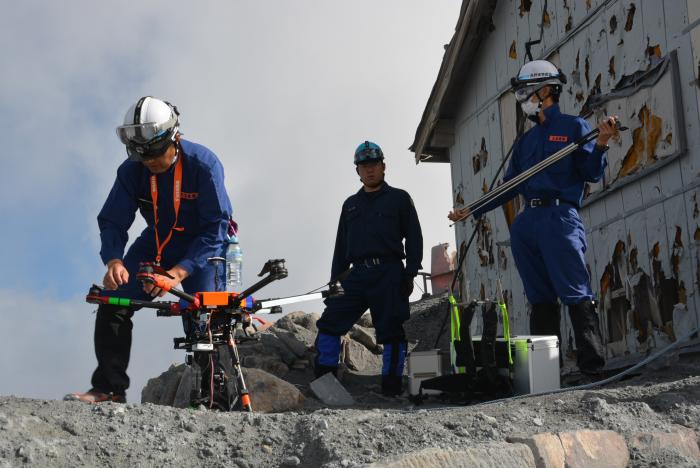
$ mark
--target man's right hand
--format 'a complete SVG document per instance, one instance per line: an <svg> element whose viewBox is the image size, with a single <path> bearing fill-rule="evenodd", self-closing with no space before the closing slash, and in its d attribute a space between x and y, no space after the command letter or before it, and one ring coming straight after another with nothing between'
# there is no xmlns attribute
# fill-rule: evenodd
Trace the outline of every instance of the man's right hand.
<svg viewBox="0 0 700 468"><path fill-rule="evenodd" d="M466 219L471 213L469 207L464 207L462 208L456 209L448 214L448 218L452 221L455 222Z"/></svg>
<svg viewBox="0 0 700 468"><path fill-rule="evenodd" d="M107 271L103 279L103 284L106 290L116 290L121 285L128 283L129 279L129 274L121 259L112 259L107 264Z"/></svg>

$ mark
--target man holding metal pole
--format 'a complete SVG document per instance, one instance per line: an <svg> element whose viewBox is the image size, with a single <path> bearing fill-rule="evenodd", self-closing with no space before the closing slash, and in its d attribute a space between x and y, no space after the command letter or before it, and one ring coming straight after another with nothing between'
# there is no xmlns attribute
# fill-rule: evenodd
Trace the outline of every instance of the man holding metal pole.
<svg viewBox="0 0 700 468"><path fill-rule="evenodd" d="M595 375L605 364L605 350L600 338L599 322L584 256L587 246L584 227L578 213L582 203L585 183L600 181L607 163L605 155L609 139L617 133L616 117L609 117L598 125L596 141L583 137L591 134L587 122L581 118L561 113L558 102L566 76L549 61L535 60L525 64L511 81L516 98L526 116L537 124L516 142L508 169L504 177L504 185L511 181L510 187L467 206L450 212L448 218L454 221L464 220L471 215L477 217L520 194L525 197L525 210L515 218L511 228L511 245L514 259L528 300L532 306L530 321L530 334L560 336L560 309L556 298L568 306L577 346L577 365L582 372ZM532 168L551 156L561 152L566 147L576 142L570 154L533 172Z"/></svg>

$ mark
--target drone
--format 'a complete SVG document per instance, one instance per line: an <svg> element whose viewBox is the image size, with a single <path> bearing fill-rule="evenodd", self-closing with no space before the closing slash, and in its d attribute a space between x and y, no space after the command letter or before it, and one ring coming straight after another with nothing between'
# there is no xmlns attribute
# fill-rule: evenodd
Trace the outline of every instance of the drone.
<svg viewBox="0 0 700 468"><path fill-rule="evenodd" d="M151 284L176 296L181 301L146 301L105 295L104 287L94 284L90 288L85 301L92 304L120 306L134 311L143 308L155 309L158 317L182 316L185 333L184 337L174 338L174 348L187 351L185 363L192 368L194 385L190 397L190 406L197 407L203 405L213 410L253 412L251 398L241 369L238 343L259 339L254 321L265 323L255 315L281 313L283 305L323 298L342 296L343 290L338 278L321 287L328 287L322 291L287 297L256 300L252 295L272 282L286 278L288 274L284 258L266 261L258 276L263 278L242 292L220 291L209 291L190 294L170 286L163 280L162 276L172 278L165 269L153 262L141 262L136 278L143 284ZM209 261L224 261L219 257L214 257Z"/></svg>

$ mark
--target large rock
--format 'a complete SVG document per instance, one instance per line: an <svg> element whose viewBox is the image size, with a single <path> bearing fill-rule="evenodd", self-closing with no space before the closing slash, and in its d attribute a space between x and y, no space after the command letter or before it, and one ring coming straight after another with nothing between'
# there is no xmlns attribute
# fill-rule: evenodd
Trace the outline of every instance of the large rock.
<svg viewBox="0 0 700 468"><path fill-rule="evenodd" d="M304 396L295 386L260 369L244 368L243 375L250 394L254 412L280 412L298 410L302 408L304 403Z"/></svg>
<svg viewBox="0 0 700 468"><path fill-rule="evenodd" d="M696 434L693 430L683 427L678 427L675 431L670 433L656 432L642 432L633 434L629 439L629 448L637 450L643 453L654 455L664 451L672 451L689 458L695 462L700 462L700 451Z"/></svg>
<svg viewBox="0 0 700 468"><path fill-rule="evenodd" d="M565 464L565 453L560 439L556 434L548 433L541 433L528 436L510 436L507 440L512 443L521 443L529 447L533 454L535 462L537 468L564 468Z"/></svg>
<svg viewBox="0 0 700 468"><path fill-rule="evenodd" d="M372 318L370 313L366 311L360 318L357 322L357 325L361 326L365 328L374 328Z"/></svg>
<svg viewBox="0 0 700 468"><path fill-rule="evenodd" d="M269 373L259 369L249 369L243 368L243 375L253 402L254 411L261 412L278 412L302 409L304 398L300 391L293 385ZM160 376L149 380L148 384L142 393L142 403L149 403L172 406L183 408L189 406L191 393L193 386L191 367L183 364L176 366L172 366Z"/></svg>
<svg viewBox="0 0 700 468"><path fill-rule="evenodd" d="M406 335L407 341L417 343L414 351L428 351L436 348L444 350L449 350L450 346L450 331L449 310L450 306L448 298L444 295L411 303L411 316L403 325Z"/></svg>
<svg viewBox="0 0 700 468"><path fill-rule="evenodd" d="M344 338L342 342L343 350L343 361L350 370L359 371L367 371L380 369L382 364L382 360L380 356L374 354L361 344L351 339Z"/></svg>
<svg viewBox="0 0 700 468"><path fill-rule="evenodd" d="M505 468L509 467L516 468L536 468L532 453L526 445L520 444L492 443L490 444L480 444L460 450L448 450L436 448L430 448L406 454L398 455L368 465L369 468L462 468L478 467L487 468L491 467Z"/></svg>
<svg viewBox="0 0 700 468"><path fill-rule="evenodd" d="M622 468L626 467L629 461L629 452L624 438L616 432L607 430L577 430L579 431L563 432L558 434L564 450L566 466L572 468L613 468L618 467Z"/></svg>
<svg viewBox="0 0 700 468"><path fill-rule="evenodd" d="M141 402L168 406L172 405L176 395L185 366L185 364L177 365L173 364L164 372L157 377L149 379L146 385L142 390L141 395Z"/></svg>
<svg viewBox="0 0 700 468"><path fill-rule="evenodd" d="M279 336L269 330L268 330L259 334L260 338L261 351L265 354L277 354L286 365L292 365L298 357L279 337Z"/></svg>
<svg viewBox="0 0 700 468"><path fill-rule="evenodd" d="M316 335L318 330L316 324L317 320L321 317L316 313L306 313L298 311L286 315L275 322L276 327L285 329L291 332L295 331L297 327L301 327L315 335Z"/></svg>
<svg viewBox="0 0 700 468"><path fill-rule="evenodd" d="M289 348L295 356L295 358L302 358L306 356L310 346L308 346L297 338L298 335L289 331L275 327L269 329L279 338L282 343ZM307 333L311 333L306 330L299 328Z"/></svg>
<svg viewBox="0 0 700 468"><path fill-rule="evenodd" d="M349 337L366 347L367 349L376 354L381 354L382 350L381 346L377 345L375 334L372 329L366 328L356 324L352 328L349 333Z"/></svg>
<svg viewBox="0 0 700 468"><path fill-rule="evenodd" d="M278 355L262 354L250 354L241 356L241 363L243 367L250 368L255 368L263 370L280 378L284 378L289 372L289 367L282 361Z"/></svg>

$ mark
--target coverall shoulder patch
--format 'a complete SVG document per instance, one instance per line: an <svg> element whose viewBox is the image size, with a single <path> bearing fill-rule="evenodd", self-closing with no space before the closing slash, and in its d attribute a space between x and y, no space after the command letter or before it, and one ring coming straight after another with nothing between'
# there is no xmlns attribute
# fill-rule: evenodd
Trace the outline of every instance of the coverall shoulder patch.
<svg viewBox="0 0 700 468"><path fill-rule="evenodd" d="M568 142L569 138L568 136L558 135L550 135L549 137L549 141L552 142L557 142L564 143Z"/></svg>

